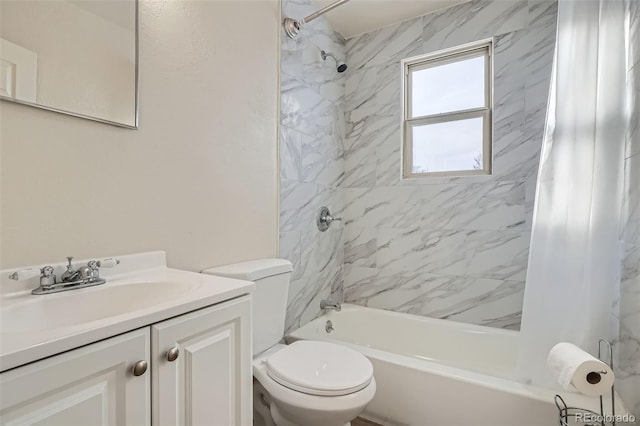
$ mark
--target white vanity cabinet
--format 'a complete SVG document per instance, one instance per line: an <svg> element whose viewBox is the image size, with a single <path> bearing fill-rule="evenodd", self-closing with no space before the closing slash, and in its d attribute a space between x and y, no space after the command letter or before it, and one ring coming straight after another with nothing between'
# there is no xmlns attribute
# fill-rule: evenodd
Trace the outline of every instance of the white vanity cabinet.
<svg viewBox="0 0 640 426"><path fill-rule="evenodd" d="M252 393L250 299L243 298L180 316L151 326L152 358L152 425L157 426L191 425L216 426L252 425Z"/></svg>
<svg viewBox="0 0 640 426"><path fill-rule="evenodd" d="M194 426L247 426L252 423L251 318L251 296L244 296L188 313L6 371L0 374L0 425L91 426L96 425L123 426L175 425ZM147 363L145 370L140 360Z"/></svg>
<svg viewBox="0 0 640 426"><path fill-rule="evenodd" d="M139 376L133 376L132 367L140 361L148 362L150 350L150 329L146 327L17 368L0 374L0 421L1 425L93 426L150 425L150 375L148 371Z"/></svg>

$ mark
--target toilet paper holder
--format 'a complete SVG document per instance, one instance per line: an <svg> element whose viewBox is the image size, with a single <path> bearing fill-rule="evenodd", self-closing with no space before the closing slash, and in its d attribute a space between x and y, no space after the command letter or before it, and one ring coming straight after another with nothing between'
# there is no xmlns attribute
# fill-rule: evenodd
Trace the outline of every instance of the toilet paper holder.
<svg viewBox="0 0 640 426"><path fill-rule="evenodd" d="M569 423L570 419L584 419L586 415L594 416L602 421L597 422L602 426L616 426L615 395L614 383L611 387L611 415L605 415L604 408L604 395L599 395L599 401L600 413L591 410L574 407L568 407L563 398L559 395L555 395L554 401L559 411L559 426L568 426L574 423ZM598 359L608 364L613 372L613 349L611 343L604 339L600 339L598 343ZM598 372L592 372L587 375L587 381L593 384L599 383L601 379L601 374L607 374L606 369ZM606 351L609 359L608 360L603 359L603 347ZM609 419L612 421L604 421Z"/></svg>

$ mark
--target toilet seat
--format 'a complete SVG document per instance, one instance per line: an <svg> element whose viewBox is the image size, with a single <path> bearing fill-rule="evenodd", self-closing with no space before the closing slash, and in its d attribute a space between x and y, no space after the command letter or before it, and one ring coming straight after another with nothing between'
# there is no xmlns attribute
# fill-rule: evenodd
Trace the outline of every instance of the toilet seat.
<svg viewBox="0 0 640 426"><path fill-rule="evenodd" d="M266 371L268 376L276 382L290 389L310 395L325 396L342 396L357 392L368 386L372 380L373 374L373 368L369 360L357 351L332 343L306 340L295 342L279 350L266 359Z"/></svg>

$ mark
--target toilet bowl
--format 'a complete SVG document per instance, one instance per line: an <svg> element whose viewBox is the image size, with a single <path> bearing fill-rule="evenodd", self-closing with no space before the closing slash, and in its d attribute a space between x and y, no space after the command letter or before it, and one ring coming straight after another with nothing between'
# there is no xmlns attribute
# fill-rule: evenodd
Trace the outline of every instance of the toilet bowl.
<svg viewBox="0 0 640 426"><path fill-rule="evenodd" d="M273 423L278 426L343 426L359 415L375 395L376 386L371 363L360 353L339 345L324 342L310 341L297 341L288 346L280 345L255 358L253 364L254 377L264 392L261 400L253 403L268 404ZM264 425L269 425L268 420L263 419Z"/></svg>
<svg viewBox="0 0 640 426"><path fill-rule="evenodd" d="M253 341L254 353L253 364L254 386L254 425L274 426L344 426L360 414L375 395L376 385L370 361L359 352L334 343L315 341L297 341L289 345L279 343L284 335L284 324L289 280L292 268L290 262L280 259L262 259L214 268L202 271L209 274L255 281L256 287L253 296Z"/></svg>

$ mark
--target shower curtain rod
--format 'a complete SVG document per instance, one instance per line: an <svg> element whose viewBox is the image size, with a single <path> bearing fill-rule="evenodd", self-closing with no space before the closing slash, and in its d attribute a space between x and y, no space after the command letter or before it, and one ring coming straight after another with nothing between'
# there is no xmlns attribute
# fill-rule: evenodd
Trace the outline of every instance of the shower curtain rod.
<svg viewBox="0 0 640 426"><path fill-rule="evenodd" d="M283 24L286 34L292 39L296 37L299 33L302 27L306 24L317 18L327 12L345 3L350 0L339 0L334 2L304 18L298 20L286 17L283 22Z"/></svg>

